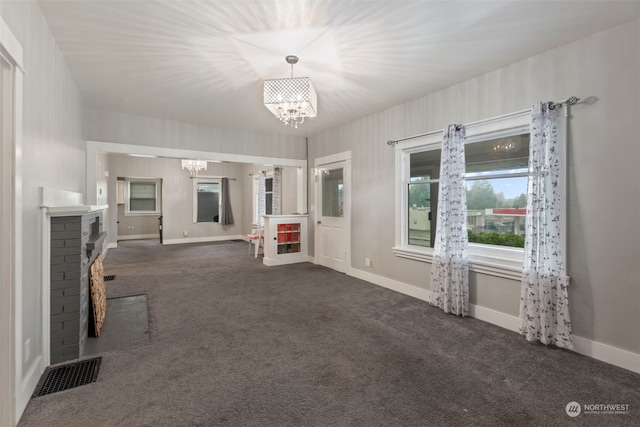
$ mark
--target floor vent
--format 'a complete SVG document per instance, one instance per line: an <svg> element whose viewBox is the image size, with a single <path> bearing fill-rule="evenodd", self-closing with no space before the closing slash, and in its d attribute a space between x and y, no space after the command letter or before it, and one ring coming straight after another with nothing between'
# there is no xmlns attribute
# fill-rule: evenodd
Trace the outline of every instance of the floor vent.
<svg viewBox="0 0 640 427"><path fill-rule="evenodd" d="M97 380L102 358L97 358L87 359L77 362L49 367L44 372L32 397L37 397L73 388L91 383Z"/></svg>
<svg viewBox="0 0 640 427"><path fill-rule="evenodd" d="M110 281L114 280L116 276L114 275L105 275L104 277L104 281Z"/></svg>

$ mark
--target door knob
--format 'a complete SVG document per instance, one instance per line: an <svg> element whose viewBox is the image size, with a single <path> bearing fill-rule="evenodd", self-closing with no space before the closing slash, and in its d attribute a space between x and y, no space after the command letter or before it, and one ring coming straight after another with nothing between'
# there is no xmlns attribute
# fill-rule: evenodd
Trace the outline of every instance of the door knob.
<svg viewBox="0 0 640 427"><path fill-rule="evenodd" d="M320 225L321 223L321 221L317 221L317 224Z"/></svg>

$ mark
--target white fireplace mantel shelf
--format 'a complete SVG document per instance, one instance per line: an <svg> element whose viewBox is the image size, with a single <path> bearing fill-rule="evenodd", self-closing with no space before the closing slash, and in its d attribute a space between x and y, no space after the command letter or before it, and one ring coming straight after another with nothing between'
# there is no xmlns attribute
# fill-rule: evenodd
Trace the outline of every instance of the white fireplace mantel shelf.
<svg viewBox="0 0 640 427"><path fill-rule="evenodd" d="M82 215L93 212L107 209L109 205L90 205L84 204L84 197L82 193L64 190L53 189L45 187L40 187L40 207L50 216L73 216Z"/></svg>

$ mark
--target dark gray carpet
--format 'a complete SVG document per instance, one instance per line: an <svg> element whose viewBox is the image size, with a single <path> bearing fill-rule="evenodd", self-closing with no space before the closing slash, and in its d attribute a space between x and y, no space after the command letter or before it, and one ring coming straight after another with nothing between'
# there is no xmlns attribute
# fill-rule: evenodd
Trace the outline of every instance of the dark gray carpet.
<svg viewBox="0 0 640 427"><path fill-rule="evenodd" d="M31 400L22 418L20 426L464 426L547 426L578 425L637 426L640 418L640 375L574 353L529 343L513 332L470 318L463 319L445 314L423 302L312 264L267 267L247 253L247 243L177 245L162 247L155 241L129 241L110 251L105 261L106 274L117 274L117 280L107 283L108 297L147 294L150 329L150 344L138 348L103 353L102 367L97 383ZM574 419L567 416L564 407L571 401L587 404L630 404L628 415L581 415Z"/></svg>

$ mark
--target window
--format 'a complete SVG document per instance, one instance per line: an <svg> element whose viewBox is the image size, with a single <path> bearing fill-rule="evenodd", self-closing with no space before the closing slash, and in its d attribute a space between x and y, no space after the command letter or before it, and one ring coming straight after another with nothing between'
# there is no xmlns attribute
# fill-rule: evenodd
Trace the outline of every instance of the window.
<svg viewBox="0 0 640 427"><path fill-rule="evenodd" d="M524 243L529 143L529 133L482 141L465 145L467 194L467 223L470 243L475 243L524 248Z"/></svg>
<svg viewBox="0 0 640 427"><path fill-rule="evenodd" d="M336 169L326 169L322 170L322 217L329 217L342 218L344 215L344 171L343 167Z"/></svg>
<svg viewBox="0 0 640 427"><path fill-rule="evenodd" d="M265 214L270 216L273 212L273 177L265 178Z"/></svg>
<svg viewBox="0 0 640 427"><path fill-rule="evenodd" d="M529 133L479 141L465 145L467 196L467 221L470 243L477 243L524 248L524 223L526 204ZM433 247L437 215L438 183L441 149L431 149L410 153L409 179L407 183L408 217L407 233L409 245Z"/></svg>
<svg viewBox="0 0 640 427"><path fill-rule="evenodd" d="M125 179L127 191L126 206L125 214L132 215L157 214L160 213L160 197L161 179L132 179Z"/></svg>
<svg viewBox="0 0 640 427"><path fill-rule="evenodd" d="M219 217L221 210L221 184L219 180L215 179L194 179L194 223L211 222L219 223Z"/></svg>
<svg viewBox="0 0 640 427"><path fill-rule="evenodd" d="M471 269L508 278L519 278L522 263L526 204L529 143L529 110L498 118L467 125L465 147L467 198L467 220ZM430 262L434 247L437 215L442 132L434 132L419 138L413 138L396 146L396 244L393 249L395 256Z"/></svg>

